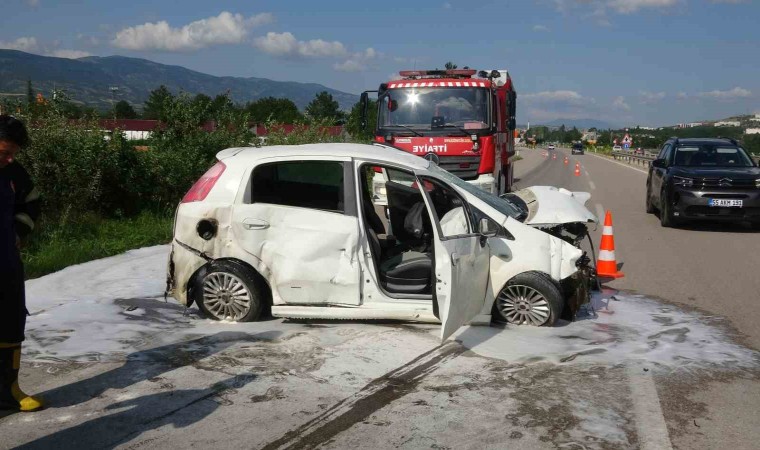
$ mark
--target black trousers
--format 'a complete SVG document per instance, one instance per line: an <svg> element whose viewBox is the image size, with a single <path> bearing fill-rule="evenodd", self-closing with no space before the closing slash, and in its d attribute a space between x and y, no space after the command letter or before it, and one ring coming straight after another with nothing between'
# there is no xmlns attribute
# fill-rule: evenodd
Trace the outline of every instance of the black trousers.
<svg viewBox="0 0 760 450"><path fill-rule="evenodd" d="M14 268L0 270L0 343L19 343L23 341L26 322L27 311L25 304L25 298L24 275L23 266L19 263Z"/></svg>

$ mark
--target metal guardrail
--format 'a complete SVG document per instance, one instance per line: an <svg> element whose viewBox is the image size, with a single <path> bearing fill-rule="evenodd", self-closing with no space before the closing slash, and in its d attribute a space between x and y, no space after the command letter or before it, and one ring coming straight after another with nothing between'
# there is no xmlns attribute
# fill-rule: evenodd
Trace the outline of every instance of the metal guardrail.
<svg viewBox="0 0 760 450"><path fill-rule="evenodd" d="M652 161L656 159L656 154L647 152L636 154L633 152L617 151L613 151L612 156L614 159L623 161L633 165L640 165L648 167Z"/></svg>
<svg viewBox="0 0 760 450"><path fill-rule="evenodd" d="M614 159L623 161L633 165L640 165L648 167L652 161L656 159L656 153L644 152L640 154L636 154L633 152L617 151L613 151L612 156ZM751 156L756 165L760 165L760 156Z"/></svg>

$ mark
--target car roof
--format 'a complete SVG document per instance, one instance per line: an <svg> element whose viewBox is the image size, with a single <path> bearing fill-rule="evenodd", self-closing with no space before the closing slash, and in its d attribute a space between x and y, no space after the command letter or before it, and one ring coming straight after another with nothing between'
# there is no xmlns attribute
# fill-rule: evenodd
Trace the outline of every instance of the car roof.
<svg viewBox="0 0 760 450"><path fill-rule="evenodd" d="M372 160L383 162L400 164L423 170L429 168L429 162L421 157L413 155L402 150L389 146L378 144L373 145L350 143L316 143L318 144L282 145L258 147L240 147L223 150L217 153L217 159L222 160L230 158L234 158L240 162L254 162L263 158L302 156L309 157L345 157Z"/></svg>
<svg viewBox="0 0 760 450"><path fill-rule="evenodd" d="M678 138L677 140L679 144L690 144L694 145L699 144L719 144L726 145L735 146L736 144L730 140L725 138ZM672 141L676 139L671 139Z"/></svg>

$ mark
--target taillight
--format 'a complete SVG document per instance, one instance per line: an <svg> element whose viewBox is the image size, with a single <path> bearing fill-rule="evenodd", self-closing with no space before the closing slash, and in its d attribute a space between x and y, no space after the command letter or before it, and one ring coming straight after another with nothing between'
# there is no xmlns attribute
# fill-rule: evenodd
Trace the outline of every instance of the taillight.
<svg viewBox="0 0 760 450"><path fill-rule="evenodd" d="M199 201L203 201L214 186L217 181L221 176L226 168L225 164L219 161L206 172L189 190L182 199L181 203L186 203Z"/></svg>

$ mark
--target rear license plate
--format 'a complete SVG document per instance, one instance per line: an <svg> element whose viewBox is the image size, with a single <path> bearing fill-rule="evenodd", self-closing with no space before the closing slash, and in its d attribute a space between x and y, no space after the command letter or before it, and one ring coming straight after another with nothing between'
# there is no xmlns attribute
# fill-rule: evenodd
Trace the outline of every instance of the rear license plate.
<svg viewBox="0 0 760 450"><path fill-rule="evenodd" d="M727 199L709 199L709 206L716 207L743 207L743 200Z"/></svg>

